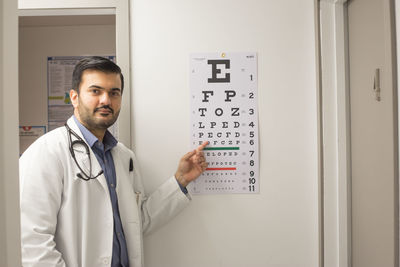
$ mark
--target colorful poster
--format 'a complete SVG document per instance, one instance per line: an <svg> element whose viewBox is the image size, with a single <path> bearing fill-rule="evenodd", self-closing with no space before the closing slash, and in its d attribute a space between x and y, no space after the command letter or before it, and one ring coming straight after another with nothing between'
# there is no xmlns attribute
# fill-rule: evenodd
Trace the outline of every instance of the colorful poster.
<svg viewBox="0 0 400 267"><path fill-rule="evenodd" d="M205 54L192 54L190 58L191 121L191 145L193 149L205 141L211 142L204 151L209 166L205 172L196 180L189 185L189 191L193 194L259 193L259 160L257 90L257 53L207 53Z"/></svg>

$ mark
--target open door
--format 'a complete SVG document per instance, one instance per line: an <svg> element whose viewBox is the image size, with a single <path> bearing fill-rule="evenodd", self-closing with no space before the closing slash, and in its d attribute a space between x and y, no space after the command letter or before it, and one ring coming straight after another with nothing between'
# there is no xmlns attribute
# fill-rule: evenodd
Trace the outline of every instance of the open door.
<svg viewBox="0 0 400 267"><path fill-rule="evenodd" d="M348 13L349 76L351 139L352 187L352 267L398 266L398 177L397 95L395 66L394 17L394 3L390 0L350 0L347 7Z"/></svg>

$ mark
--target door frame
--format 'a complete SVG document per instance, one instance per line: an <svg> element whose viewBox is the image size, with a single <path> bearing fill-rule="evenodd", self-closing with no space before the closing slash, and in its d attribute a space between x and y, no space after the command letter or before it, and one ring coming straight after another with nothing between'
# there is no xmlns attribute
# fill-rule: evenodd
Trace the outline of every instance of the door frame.
<svg viewBox="0 0 400 267"><path fill-rule="evenodd" d="M19 16L51 16L74 15L116 15L116 60L121 69L124 74L124 96L122 99L122 108L119 115L118 124L118 139L128 147L131 148L131 99L130 58L130 17L129 13L130 7L129 0L89 0L85 1L73 0L64 0L60 1L46 0L19 0L18 5L18 12Z"/></svg>
<svg viewBox="0 0 400 267"><path fill-rule="evenodd" d="M351 253L351 159L349 83L348 67L347 26L346 0L317 0L319 13L316 18L319 29L316 34L318 42L317 46L319 51L317 59L318 81L319 132L320 140L319 144L320 158L319 166L322 196L323 236L323 261L320 266L332 266L351 267Z"/></svg>
<svg viewBox="0 0 400 267"><path fill-rule="evenodd" d="M19 154L18 119L18 32L17 3L13 0L3 0L0 4L0 19L2 22L0 32L0 99L2 110L0 118L0 193L1 200L0 203L0 211L2 215L0 219L0 266L21 266L20 218L19 207L19 194L18 163Z"/></svg>
<svg viewBox="0 0 400 267"><path fill-rule="evenodd" d="M61 15L102 15L111 13L116 15L116 57L119 65L125 74L125 86L123 102L125 108L120 112L119 121L119 139L130 147L131 143L131 104L130 53L130 35L129 0L88 0L84 1L72 0L55 1L51 0L19 0L17 10L17 2L13 0L4 0L0 7L1 17L4 23L1 33L3 40L1 45L3 49L0 69L1 83L0 99L2 103L4 113L0 121L2 127L0 145L2 147L0 161L2 177L0 193L3 199L0 205L0 209L4 215L0 221L0 234L5 238L1 238L0 246L4 248L0 262L10 266L21 266L19 194L18 163L19 154L18 119L19 110L18 91L18 16L31 16L36 15L40 16Z"/></svg>

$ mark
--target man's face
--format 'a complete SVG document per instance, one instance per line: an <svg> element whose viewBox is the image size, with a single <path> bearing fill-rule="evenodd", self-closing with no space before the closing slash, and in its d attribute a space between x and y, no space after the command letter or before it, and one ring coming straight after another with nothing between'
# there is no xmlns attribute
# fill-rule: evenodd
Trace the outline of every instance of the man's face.
<svg viewBox="0 0 400 267"><path fill-rule="evenodd" d="M116 73L106 73L95 70L85 70L82 74L81 82L79 88L79 94L72 89L70 93L71 100L75 110L74 113L80 122L90 130L104 130L111 126L117 120L121 106L121 82L120 75Z"/></svg>

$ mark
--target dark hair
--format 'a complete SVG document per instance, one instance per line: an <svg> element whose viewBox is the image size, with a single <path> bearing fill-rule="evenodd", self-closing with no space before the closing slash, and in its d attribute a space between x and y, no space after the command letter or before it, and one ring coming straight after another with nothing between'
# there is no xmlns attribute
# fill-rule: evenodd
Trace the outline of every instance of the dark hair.
<svg viewBox="0 0 400 267"><path fill-rule="evenodd" d="M79 94L79 86L81 82L82 74L85 70L97 70L106 73L116 73L120 75L121 83L121 93L123 92L124 86L124 80L123 75L119 66L112 61L106 58L97 56L92 56L85 58L81 59L75 66L72 77L72 89L76 90Z"/></svg>

